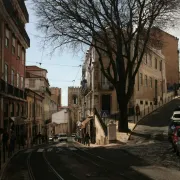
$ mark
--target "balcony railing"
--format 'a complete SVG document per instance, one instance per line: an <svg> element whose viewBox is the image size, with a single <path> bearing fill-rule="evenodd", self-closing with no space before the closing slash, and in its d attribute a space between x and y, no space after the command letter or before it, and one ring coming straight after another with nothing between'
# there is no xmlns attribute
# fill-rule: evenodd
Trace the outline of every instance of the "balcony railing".
<svg viewBox="0 0 180 180"><path fill-rule="evenodd" d="M18 3L21 9L22 10L25 17L28 23L29 21L29 15L25 4L24 0L18 0Z"/></svg>
<svg viewBox="0 0 180 180"><path fill-rule="evenodd" d="M3 0L3 3L6 9L6 10L12 19L15 24L19 30L20 34L22 35L28 46L30 46L30 39L24 27L24 25L18 16L18 15L13 6L11 2L11 0Z"/></svg>
<svg viewBox="0 0 180 180"><path fill-rule="evenodd" d="M114 87L110 82L101 82L99 85L99 89L102 90L106 90L111 91L115 88Z"/></svg>
<svg viewBox="0 0 180 180"><path fill-rule="evenodd" d="M26 93L24 91L16 87L12 86L12 85L7 83L3 80L1 78L0 83L0 91L6 94L14 96L19 98L26 99L26 97L24 93Z"/></svg>

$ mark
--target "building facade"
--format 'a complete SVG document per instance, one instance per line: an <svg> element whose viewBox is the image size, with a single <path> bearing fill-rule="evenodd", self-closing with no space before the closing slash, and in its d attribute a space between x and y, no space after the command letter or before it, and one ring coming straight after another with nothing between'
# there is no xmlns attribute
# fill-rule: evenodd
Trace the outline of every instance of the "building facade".
<svg viewBox="0 0 180 180"><path fill-rule="evenodd" d="M43 117L43 101L44 97L41 95L30 89L26 89L27 99L27 118L26 122L27 126L27 139L29 145L40 131L41 135L42 134L44 126Z"/></svg>
<svg viewBox="0 0 180 180"><path fill-rule="evenodd" d="M56 87L52 87L50 88L51 94L51 99L55 102L57 102L55 103L59 106L57 107L61 107L61 88Z"/></svg>
<svg viewBox="0 0 180 180"><path fill-rule="evenodd" d="M79 121L81 117L80 116L81 111L80 108L81 108L80 103L80 87L68 87L68 104L70 116L70 122L69 120L70 128L70 133L72 133L76 131L76 125L78 121Z"/></svg>
<svg viewBox="0 0 180 180"><path fill-rule="evenodd" d="M160 44L160 47L158 46L165 58L166 65L165 67L166 73L167 85L168 91L170 91L176 89L176 84L180 83L179 82L179 52L178 45L179 39L176 37L166 32L159 29L153 28L152 31L154 37L160 42L158 45ZM155 46L157 47L156 43Z"/></svg>
<svg viewBox="0 0 180 180"><path fill-rule="evenodd" d="M56 134L65 133L70 134L70 128L69 119L70 121L69 112L69 108L67 107L63 107L60 109L61 110L57 112L52 115L52 123L55 123L54 129L54 133Z"/></svg>
<svg viewBox="0 0 180 180"><path fill-rule="evenodd" d="M0 126L1 128L10 130L10 125L12 121L11 117L15 117L13 119L16 125L17 118L22 120L22 119L26 120L26 98L24 86L25 72L26 54L26 50L30 45L30 40L27 33L25 29L25 24L29 22L29 17L24 1L20 1L16 0L13 1L9 0L2 0L0 3L0 74L1 78L0 79L1 83L0 96L1 103L0 104L0 120L1 118ZM24 130L19 127L17 131L21 132Z"/></svg>
<svg viewBox="0 0 180 180"><path fill-rule="evenodd" d="M52 116L51 109L51 93L49 89L49 82L47 78L47 70L36 66L26 66L26 74L25 87L32 90L41 95L44 97L43 102L43 120L44 124L47 124L51 122L51 114ZM46 129L45 132L43 133L46 133Z"/></svg>

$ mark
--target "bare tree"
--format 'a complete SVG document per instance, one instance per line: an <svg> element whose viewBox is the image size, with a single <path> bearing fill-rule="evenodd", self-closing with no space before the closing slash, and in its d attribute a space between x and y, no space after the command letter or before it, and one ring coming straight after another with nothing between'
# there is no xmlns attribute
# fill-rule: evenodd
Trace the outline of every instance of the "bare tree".
<svg viewBox="0 0 180 180"><path fill-rule="evenodd" d="M63 45L69 44L73 48L83 44L94 47L97 53L102 72L107 79L112 83L115 88L120 111L119 127L119 131L128 132L128 121L127 119L128 103L132 96L135 82L135 78L143 58L143 56L150 41L151 29L154 27L159 28L166 27L170 24L172 25L178 17L180 8L180 0L33 0L38 20L39 20L39 28L47 33L47 40L53 43L55 48L59 48ZM102 52L105 53L109 61L107 66L104 65L102 56Z"/></svg>

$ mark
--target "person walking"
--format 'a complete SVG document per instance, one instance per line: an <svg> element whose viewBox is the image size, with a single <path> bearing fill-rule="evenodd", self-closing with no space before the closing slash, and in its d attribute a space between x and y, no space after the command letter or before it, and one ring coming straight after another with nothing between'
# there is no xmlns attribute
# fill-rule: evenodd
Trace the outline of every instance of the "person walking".
<svg viewBox="0 0 180 180"><path fill-rule="evenodd" d="M90 146L90 137L88 132L87 132L85 137L86 145L89 146Z"/></svg>
<svg viewBox="0 0 180 180"><path fill-rule="evenodd" d="M15 149L15 145L16 137L14 132L12 132L10 139L10 154L12 155L13 154Z"/></svg>

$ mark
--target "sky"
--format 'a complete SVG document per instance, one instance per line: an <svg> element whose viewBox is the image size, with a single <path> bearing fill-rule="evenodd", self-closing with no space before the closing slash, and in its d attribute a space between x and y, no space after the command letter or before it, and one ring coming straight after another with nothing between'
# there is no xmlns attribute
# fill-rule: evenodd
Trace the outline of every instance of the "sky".
<svg viewBox="0 0 180 180"><path fill-rule="evenodd" d="M26 29L31 41L31 44L29 49L27 49L26 58L26 65L36 65L43 68L47 69L48 72L47 77L49 80L51 88L52 87L57 87L61 88L62 94L62 106L66 106L68 102L68 87L71 86L80 86L81 72L81 67L78 67L83 64L85 52L72 52L72 50L64 49L63 53L59 50L57 50L51 57L50 53L50 49L52 48L43 48L43 42L41 38L39 38L45 35L40 33L36 28L37 23L34 11L33 11L31 2L30 0L25 2L29 13L29 22L26 26ZM174 28L167 31L176 37L180 38L180 29L172 27ZM41 65L39 64L42 63Z"/></svg>
<svg viewBox="0 0 180 180"><path fill-rule="evenodd" d="M80 86L81 73L82 71L80 65L82 65L84 56L84 52L80 52L78 53L71 50L65 49L64 49L62 53L61 50L57 50L53 55L50 55L51 49L52 48L43 48L43 41L40 37L44 36L41 32L37 31L36 27L37 23L36 19L35 14L30 3L30 1L26 1L26 5L29 13L29 22L26 26L26 30L30 38L31 44L30 42L30 47L26 52L26 65L34 65L47 69L48 72L47 77L49 79L50 87L57 87L61 88L62 94L62 105L66 107L68 100L68 86ZM41 65L38 63L42 63Z"/></svg>

